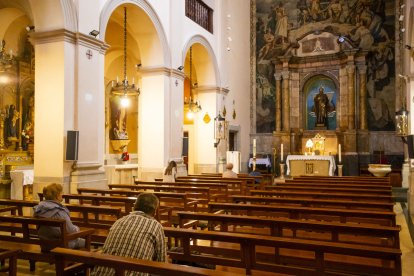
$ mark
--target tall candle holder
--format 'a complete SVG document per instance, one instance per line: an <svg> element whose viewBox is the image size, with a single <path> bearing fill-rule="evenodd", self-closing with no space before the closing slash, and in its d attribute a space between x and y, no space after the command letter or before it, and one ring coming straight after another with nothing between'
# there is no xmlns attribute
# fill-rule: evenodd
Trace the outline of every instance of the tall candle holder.
<svg viewBox="0 0 414 276"><path fill-rule="evenodd" d="M342 164L338 164L337 166L338 172L338 176L341 177L343 176L343 165Z"/></svg>
<svg viewBox="0 0 414 276"><path fill-rule="evenodd" d="M286 164L282 163L281 163L279 164L280 168L280 174L279 179L285 179L284 174L284 168L285 170L284 166L285 167L284 165Z"/></svg>
<svg viewBox="0 0 414 276"><path fill-rule="evenodd" d="M253 171L256 171L256 156L253 156Z"/></svg>

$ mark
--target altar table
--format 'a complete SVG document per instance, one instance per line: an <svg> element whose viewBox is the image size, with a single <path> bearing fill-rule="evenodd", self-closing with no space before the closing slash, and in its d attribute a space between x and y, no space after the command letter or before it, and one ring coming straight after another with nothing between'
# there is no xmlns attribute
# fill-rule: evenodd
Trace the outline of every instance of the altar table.
<svg viewBox="0 0 414 276"><path fill-rule="evenodd" d="M287 171L287 175L293 176L308 175L333 176L336 168L334 156L328 155L330 156L321 156L315 155L317 156L305 155L288 155L286 159Z"/></svg>

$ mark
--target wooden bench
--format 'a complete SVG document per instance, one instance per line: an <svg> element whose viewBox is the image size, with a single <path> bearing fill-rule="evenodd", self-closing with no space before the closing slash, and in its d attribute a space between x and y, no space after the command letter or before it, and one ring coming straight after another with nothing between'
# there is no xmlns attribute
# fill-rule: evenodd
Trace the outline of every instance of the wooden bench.
<svg viewBox="0 0 414 276"><path fill-rule="evenodd" d="M336 242L366 244L391 247L400 248L399 236L400 226L389 226L361 225L353 223L348 223L302 220L283 218L266 218L262 217L233 215L205 213L182 212L178 212L180 228L187 228L197 226L197 222L201 220L208 222L209 230L214 230L217 224L219 227L219 231L226 232L231 232L230 228L235 232L269 235L279 237L288 237L319 240L324 240Z"/></svg>
<svg viewBox="0 0 414 276"><path fill-rule="evenodd" d="M302 184L306 183L317 184L328 184L332 186L338 187L345 186L362 187L383 188L391 188L392 186L388 184L380 182L370 182L366 181L362 182L356 181L334 181L324 180L314 179L308 178L310 179L286 179L285 182L286 184L291 183L298 183Z"/></svg>
<svg viewBox="0 0 414 276"><path fill-rule="evenodd" d="M20 252L20 250L5 250L0 248L0 274L3 272L7 272L7 275L12 276L16 276L17 274L17 257ZM7 261L7 266L5 266L5 265Z"/></svg>
<svg viewBox="0 0 414 276"><path fill-rule="evenodd" d="M204 178L185 176L181 176L183 177L178 177L176 178L176 182L197 183L197 182L204 183L209 183L226 184L228 187L229 193L234 194L246 194L247 190L247 181L245 180L234 178L235 179L227 178L212 178L204 177Z"/></svg>
<svg viewBox="0 0 414 276"><path fill-rule="evenodd" d="M128 214L132 211L137 196L144 191L124 190L98 189L87 188L89 189L87 191L81 190L82 193L100 193L101 195L80 194L76 195L71 194L62 195L66 202L67 199L77 199L82 201L86 200L90 200L93 205L100 205L100 202L114 203L119 202L123 202L125 209L125 213ZM167 215L164 216L163 210L168 209L174 211L182 210L183 211L197 211L197 209L199 202L198 200L191 199L184 193L162 192L153 192L153 194L157 196L160 202L160 208L162 219L168 220L171 219L171 212Z"/></svg>
<svg viewBox="0 0 414 276"><path fill-rule="evenodd" d="M382 183L386 185L390 185L391 181L390 177L374 177L370 176L366 177L362 176L341 176L343 177L335 176L309 176L303 175L305 176L298 176L293 178L294 180L298 179L299 180L305 179L320 180L331 182L355 182L362 183L360 182L375 183Z"/></svg>
<svg viewBox="0 0 414 276"><path fill-rule="evenodd" d="M137 190L141 187L160 186L184 187L196 187L209 188L210 194L211 199L218 201L222 199L226 199L229 193L228 185L224 184L214 183L192 182L162 182L162 183L155 181L144 181L136 180L135 185L117 184L110 184L108 185L110 189L128 189Z"/></svg>
<svg viewBox="0 0 414 276"><path fill-rule="evenodd" d="M334 183L322 181L317 181L311 180L313 181L291 180L285 180L285 182L280 184L286 185L285 186L289 185L296 186L300 186L321 187L325 187L346 188L354 188L375 189L380 190L391 191L393 187L386 185L376 185L363 183L359 183L351 182L353 183L341 182Z"/></svg>
<svg viewBox="0 0 414 276"><path fill-rule="evenodd" d="M66 229L66 221L63 219L35 218L31 217L18 216L0 215L0 232L1 248L9 250L21 250L21 253L17 254L19 259L26 259L30 261L30 271L35 270L35 261L48 262L54 258L47 252L41 251L41 244L47 243L48 246L53 246L68 247L69 241L78 238L84 238L86 242L86 250L90 250L91 236L95 229L82 229L78 232L69 234ZM62 233L59 240L53 240L43 241L38 238L37 233L37 229L41 226L57 227Z"/></svg>
<svg viewBox="0 0 414 276"><path fill-rule="evenodd" d="M378 195L364 194L345 192L335 192L331 191L327 193L311 191L284 191L278 190L274 191L258 190L253 190L249 193L253 196L274 197L290 197L322 199L338 199L356 201L378 202L382 202L393 203L394 201L392 195Z"/></svg>
<svg viewBox="0 0 414 276"><path fill-rule="evenodd" d="M196 200L200 204L207 204L211 199L210 192L209 188L203 187L196 187L174 186L165 186L157 185L159 186L147 185L130 185L141 188L139 189L109 189L83 188L78 188L77 190L79 194L85 194L89 193L105 195L137 196L144 191L150 190L159 197L161 203L168 198L175 198L175 195L186 194L188 200L192 201ZM178 198L181 200L184 198L180 197Z"/></svg>
<svg viewBox="0 0 414 276"><path fill-rule="evenodd" d="M74 250L63 248L56 248L51 251L54 255L56 264L56 275L73 275L73 268L64 266L68 262L72 262L81 263L85 269L89 269L95 266L104 266L113 268L115 271L115 275L125 275L125 271L136 271L159 275L178 275L182 276L221 275L225 276L240 275L238 274L221 271L217 271L206 269L178 265L138 259L136 258L123 257L106 254L95 252L87 252ZM76 267L76 271L80 270Z"/></svg>
<svg viewBox="0 0 414 276"><path fill-rule="evenodd" d="M370 224L388 226L396 226L396 214L392 211L360 210L353 210L341 208L321 208L297 206L293 209L292 206L275 205L253 204L227 203L221 203L213 202L209 204L209 212L225 212L231 214L239 214L260 216L269 217L285 217L293 219L336 221L344 223L351 222L363 224Z"/></svg>
<svg viewBox="0 0 414 276"><path fill-rule="evenodd" d="M278 197L273 197L251 196L241 196L237 195L230 197L233 202L246 202L264 204L285 204L295 206L327 207L344 208L352 209L371 210L385 210L392 211L395 203L381 202L359 201L344 200L326 199L310 199L287 197L280 198Z"/></svg>
<svg viewBox="0 0 414 276"><path fill-rule="evenodd" d="M346 192L363 194L378 195L392 195L392 190L386 189L388 190L381 189L363 188L353 187L349 188L343 187L344 188L338 187L334 187L331 185L326 186L318 185L302 185L298 184L293 185L289 184L279 183L277 185L273 185L265 186L265 190L286 191L301 191L322 192L326 193L333 192Z"/></svg>
<svg viewBox="0 0 414 276"><path fill-rule="evenodd" d="M339 274L394 275L401 275L401 250L396 248L354 244L347 244L332 242L307 240L257 235L208 231L165 227L164 231L166 236L180 242L179 246L183 248L182 252L169 252L170 259L185 261L244 268L247 274L251 274L253 270L299 275L326 275ZM207 242L206 246L202 245L201 241ZM169 248L173 245L169 244Z"/></svg>

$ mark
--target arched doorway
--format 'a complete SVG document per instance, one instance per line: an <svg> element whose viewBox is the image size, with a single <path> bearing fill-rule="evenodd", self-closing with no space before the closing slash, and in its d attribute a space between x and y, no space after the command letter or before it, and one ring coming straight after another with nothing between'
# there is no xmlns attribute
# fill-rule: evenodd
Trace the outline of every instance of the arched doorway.
<svg viewBox="0 0 414 276"><path fill-rule="evenodd" d="M184 114L183 127L184 134L183 136L188 147L186 152L188 155L183 158L187 160L188 170L189 174L207 172L215 172L220 156L224 156L227 149L227 143L224 142L219 144L219 148L214 148L214 118L219 114L221 105L223 99L218 88L218 81L217 66L215 58L210 46L203 37L194 37L187 45L185 49L184 74L185 72L184 91L184 106L183 110ZM197 112L191 110L195 105L199 107Z"/></svg>

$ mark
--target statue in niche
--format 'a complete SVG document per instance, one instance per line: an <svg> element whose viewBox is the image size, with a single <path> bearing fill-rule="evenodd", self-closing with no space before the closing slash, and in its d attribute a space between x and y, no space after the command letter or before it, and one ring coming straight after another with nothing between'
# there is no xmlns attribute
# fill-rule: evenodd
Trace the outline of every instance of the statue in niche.
<svg viewBox="0 0 414 276"><path fill-rule="evenodd" d="M326 125L327 117L328 112L329 100L328 96L324 93L324 89L322 86L319 88L319 92L314 98L314 103L316 118L316 125L319 126L324 126Z"/></svg>
<svg viewBox="0 0 414 276"><path fill-rule="evenodd" d="M34 95L32 94L29 98L27 104L27 105L23 119L22 141L22 146L24 150L27 150L28 146L29 143L33 143L34 133L34 116L35 112L34 101Z"/></svg>
<svg viewBox="0 0 414 276"><path fill-rule="evenodd" d="M6 120L6 138L11 141L12 140L17 139L18 121L19 117L20 119L20 114L16 109L15 105L10 105L8 109Z"/></svg>

